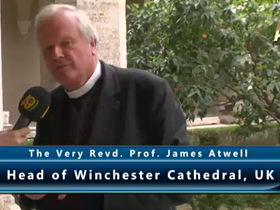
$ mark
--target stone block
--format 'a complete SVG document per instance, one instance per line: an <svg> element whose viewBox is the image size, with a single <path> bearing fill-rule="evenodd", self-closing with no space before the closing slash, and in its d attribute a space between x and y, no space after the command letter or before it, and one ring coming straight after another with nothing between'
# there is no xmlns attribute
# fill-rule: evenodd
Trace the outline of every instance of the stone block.
<svg viewBox="0 0 280 210"><path fill-rule="evenodd" d="M207 125L211 125L220 124L220 118L218 117L206 117L201 120L200 118L195 118L194 122L189 121L187 122L187 126L196 126Z"/></svg>
<svg viewBox="0 0 280 210"><path fill-rule="evenodd" d="M100 41L98 51L98 57L108 63L125 68L127 64L126 55L126 1L124 0L77 0L77 7L85 12L90 18L92 22L98 33Z"/></svg>

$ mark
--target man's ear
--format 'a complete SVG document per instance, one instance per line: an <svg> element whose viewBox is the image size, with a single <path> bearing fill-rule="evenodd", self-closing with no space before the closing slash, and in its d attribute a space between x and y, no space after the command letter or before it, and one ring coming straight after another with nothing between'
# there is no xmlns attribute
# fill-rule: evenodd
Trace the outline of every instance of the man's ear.
<svg viewBox="0 0 280 210"><path fill-rule="evenodd" d="M90 43L91 47L91 51L94 56L97 52L97 48L96 41L95 39L92 39Z"/></svg>

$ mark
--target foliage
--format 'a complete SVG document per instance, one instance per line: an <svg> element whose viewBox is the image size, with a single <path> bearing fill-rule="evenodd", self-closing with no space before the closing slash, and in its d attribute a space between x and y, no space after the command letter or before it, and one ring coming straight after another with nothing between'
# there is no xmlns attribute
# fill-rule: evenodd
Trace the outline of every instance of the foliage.
<svg viewBox="0 0 280 210"><path fill-rule="evenodd" d="M254 123L263 125L267 122L268 116L280 123L280 54L278 44L273 44L280 8L280 4L274 3L276 1L244 0L227 0L223 1L215 0L156 0L146 2L144 6L133 5L129 6L130 12L128 38L128 66L148 70L168 80L188 119L193 121L195 117L195 110L199 110L197 115L204 118L209 107L215 105L239 105L233 114L241 125L250 125Z"/></svg>
<svg viewBox="0 0 280 210"><path fill-rule="evenodd" d="M274 145L279 139L280 129L278 125L274 123L269 123L263 131L263 127L258 126L254 126L250 135L246 139L242 134L236 133L236 129L238 126L225 127L219 128L209 128L201 129L189 130L189 138L193 145L205 145L205 139L207 140L212 139L212 145L224 145L241 144L239 143L250 145ZM265 210L280 210L280 199L279 195L253 194L201 194L193 196L193 201L191 205L193 210L217 210L221 205L225 205L229 210L243 210L247 207L250 207ZM206 142L209 144L209 141Z"/></svg>
<svg viewBox="0 0 280 210"><path fill-rule="evenodd" d="M265 126L259 126L255 125L251 127L250 135L246 136L242 133L242 129L239 129L239 126L234 126L215 128L206 128L200 129L188 130L188 135L192 146L193 145L273 145L277 144L280 139L280 129L277 123L269 123Z"/></svg>
<svg viewBox="0 0 280 210"><path fill-rule="evenodd" d="M198 129L188 130L188 134L191 145L253 145L257 146L266 145L274 145L279 144L280 140L280 128L278 124L274 123L268 123L264 126L252 125L250 127L250 132L247 133L247 129L243 129L243 128L237 125L231 125L227 127L209 128L204 128Z"/></svg>
<svg viewBox="0 0 280 210"><path fill-rule="evenodd" d="M237 143L237 144L241 143L249 145L275 145L279 139L280 130L279 126L275 123L269 123L263 131L263 127L258 126L254 126L250 135L246 138L241 134L236 133L236 129L238 126L225 127L219 128L209 128L201 129L189 130L189 137L193 145L205 145L205 139L212 139L212 145L231 145ZM191 204L193 210L217 210L222 205L226 206L230 210L243 210L248 207L265 210L280 210L280 196L276 194L199 194L193 196L193 200ZM235 140L237 140L242 140L239 142Z"/></svg>
<svg viewBox="0 0 280 210"><path fill-rule="evenodd" d="M200 194L202 195L198 195L194 196L194 200L192 205L192 209L195 210L217 210L220 205L221 207L221 204L227 205L225 206L230 210L243 210L247 207L255 208L265 210L280 210L280 199L279 195L269 194L214 194Z"/></svg>

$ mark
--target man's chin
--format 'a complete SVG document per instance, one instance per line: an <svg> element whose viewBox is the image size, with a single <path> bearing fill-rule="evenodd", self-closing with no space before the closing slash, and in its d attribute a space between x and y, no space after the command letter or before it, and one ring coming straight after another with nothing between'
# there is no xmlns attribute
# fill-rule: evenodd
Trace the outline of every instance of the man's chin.
<svg viewBox="0 0 280 210"><path fill-rule="evenodd" d="M60 70L56 71L54 77L58 79L59 80L72 80L74 76L74 73L72 69L68 68L64 68L62 69L58 69Z"/></svg>
<svg viewBox="0 0 280 210"><path fill-rule="evenodd" d="M60 76L60 80L57 81L68 90L68 88L70 92L71 90L72 89L68 87L73 87L73 84L74 86L76 79L77 81L76 76L75 78L72 74L72 76L64 76L62 80Z"/></svg>

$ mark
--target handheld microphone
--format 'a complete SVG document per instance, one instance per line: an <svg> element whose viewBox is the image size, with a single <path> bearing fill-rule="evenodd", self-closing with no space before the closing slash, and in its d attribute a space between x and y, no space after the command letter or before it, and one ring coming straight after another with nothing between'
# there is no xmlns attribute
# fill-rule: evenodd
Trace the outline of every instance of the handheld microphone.
<svg viewBox="0 0 280 210"><path fill-rule="evenodd" d="M45 89L44 88L39 86L35 86L27 90L21 99L18 106L18 109L20 113L21 114L14 127L13 126L13 130L17 130L28 126L33 121L37 122L43 118L45 116L49 109L51 102L51 98L49 92Z"/></svg>

